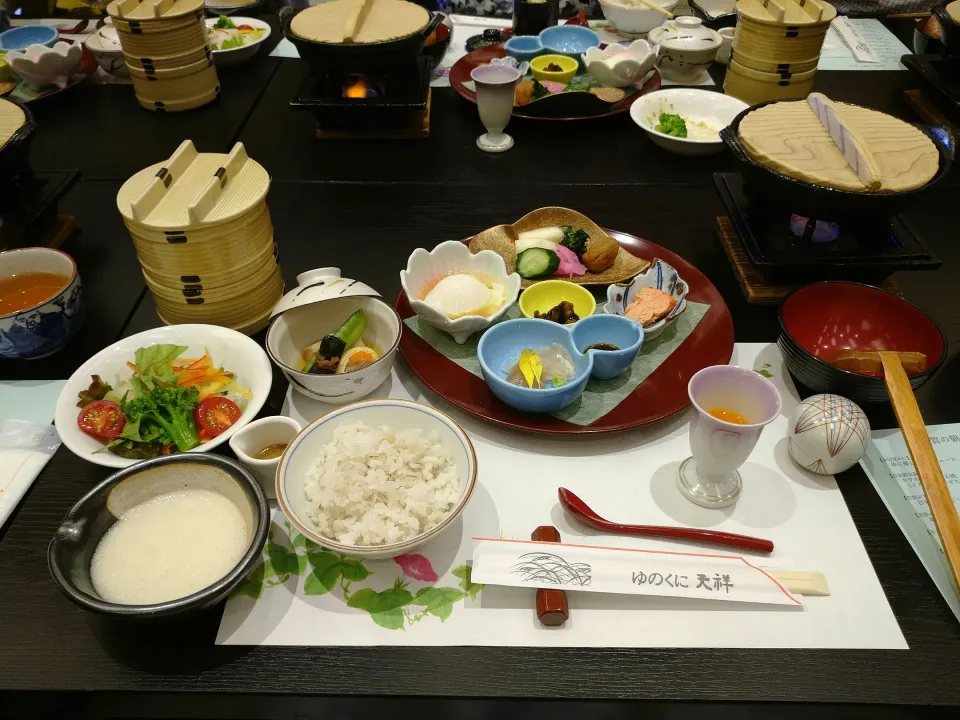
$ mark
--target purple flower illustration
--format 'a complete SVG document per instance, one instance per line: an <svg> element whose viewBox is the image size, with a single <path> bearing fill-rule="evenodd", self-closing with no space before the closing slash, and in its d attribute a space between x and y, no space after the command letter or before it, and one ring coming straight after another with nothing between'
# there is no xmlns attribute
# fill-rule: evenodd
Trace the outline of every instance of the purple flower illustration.
<svg viewBox="0 0 960 720"><path fill-rule="evenodd" d="M425 582L436 582L439 578L426 557L419 554L406 554L394 558L394 560L401 568L404 574L411 578Z"/></svg>

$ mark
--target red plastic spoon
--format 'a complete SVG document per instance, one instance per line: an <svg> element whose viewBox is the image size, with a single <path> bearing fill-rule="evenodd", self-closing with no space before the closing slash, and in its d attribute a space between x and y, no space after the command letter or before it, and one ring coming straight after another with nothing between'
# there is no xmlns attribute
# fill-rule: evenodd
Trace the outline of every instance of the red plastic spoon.
<svg viewBox="0 0 960 720"><path fill-rule="evenodd" d="M766 553L771 553L775 547L772 541L754 537L718 531L690 528L659 526L629 525L611 522L601 517L572 492L564 488L558 488L558 495L561 505L570 513L586 525L615 534L638 535L713 544Z"/></svg>

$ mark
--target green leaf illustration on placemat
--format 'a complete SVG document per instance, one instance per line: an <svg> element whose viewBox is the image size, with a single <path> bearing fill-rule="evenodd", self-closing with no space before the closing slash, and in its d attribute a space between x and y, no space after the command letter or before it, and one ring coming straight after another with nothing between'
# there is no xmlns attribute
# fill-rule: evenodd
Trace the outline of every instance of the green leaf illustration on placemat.
<svg viewBox="0 0 960 720"><path fill-rule="evenodd" d="M336 592L338 587L347 606L366 611L377 625L390 630L404 630L431 615L444 621L451 615L456 604L468 598L475 599L483 586L471 582L469 565L460 565L450 572L459 579L459 588L427 585L413 592L408 587L412 581L436 581L438 577L427 558L421 555L408 555L393 559L410 579L396 577L391 588L379 591L370 587L356 588L355 584L364 582L375 575L360 559L338 554L321 547L296 531L285 521L286 532L277 524L271 525L261 561L232 593L236 596L243 595L259 601L266 589L284 583L292 576L305 575L302 590L306 596L321 596Z"/></svg>
<svg viewBox="0 0 960 720"><path fill-rule="evenodd" d="M553 415L579 426L590 425L611 411L646 379L686 340L709 310L710 305L688 301L686 310L656 338L644 342L640 352L628 370L616 378L604 381L592 379L588 382L582 396L578 401ZM481 334L474 334L462 345L456 343L451 336L420 320L415 314L404 321L408 328L418 335L441 354L478 377L482 377L477 356L477 347ZM514 319L520 317L519 309L515 306L506 313L505 319Z"/></svg>
<svg viewBox="0 0 960 720"><path fill-rule="evenodd" d="M475 600L480 591L485 587L481 584L473 583L471 579L472 568L468 565L461 565L451 571L454 576L460 578L460 586L469 596L471 600Z"/></svg>
<svg viewBox="0 0 960 720"><path fill-rule="evenodd" d="M326 551L307 553L307 560L312 567L312 571L306 577L304 583L304 592L308 595L320 595L328 593L337 584L342 572L342 562L339 555Z"/></svg>
<svg viewBox="0 0 960 720"><path fill-rule="evenodd" d="M405 616L402 608L413 600L412 594L404 587L395 587L379 592L366 588L357 591L347 601L348 606L364 610L368 612L377 624L388 629L404 629Z"/></svg>

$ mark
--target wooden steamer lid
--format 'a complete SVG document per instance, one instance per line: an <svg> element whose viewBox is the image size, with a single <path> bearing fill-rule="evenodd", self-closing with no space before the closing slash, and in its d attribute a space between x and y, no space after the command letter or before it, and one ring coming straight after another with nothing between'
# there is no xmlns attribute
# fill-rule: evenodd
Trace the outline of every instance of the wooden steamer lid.
<svg viewBox="0 0 960 720"><path fill-rule="evenodd" d="M113 18L129 22L136 21L143 23L149 23L153 21L168 21L185 16L202 12L205 0L114 0L107 5L107 13Z"/></svg>
<svg viewBox="0 0 960 720"><path fill-rule="evenodd" d="M740 18L749 20L766 25L786 26L797 26L829 24L837 15L836 8L828 3L821 0L737 0L737 11Z"/></svg>
<svg viewBox="0 0 960 720"><path fill-rule="evenodd" d="M298 37L315 42L339 44L349 42L359 44L385 42L411 36L422 30L429 24L431 16L424 8L405 0L330 0L321 4L308 7L293 17L289 30Z"/></svg>
<svg viewBox="0 0 960 720"><path fill-rule="evenodd" d="M5 99L0 98L0 149L6 144L14 133L26 123L26 116L22 108L18 105Z"/></svg>
<svg viewBox="0 0 960 720"><path fill-rule="evenodd" d="M248 211L265 200L270 183L269 175L263 167L248 157L242 143L237 143L229 154L199 153L190 140L183 142L168 160L140 171L126 181L117 194L118 208L125 219L149 229L164 231L187 231L228 221Z"/></svg>
<svg viewBox="0 0 960 720"><path fill-rule="evenodd" d="M924 185L935 176L939 168L939 153L934 143L919 129L887 114L853 105L835 102L816 94L805 100L775 102L751 111L738 123L738 137L749 155L759 162L790 177L824 187L857 192L895 192L915 189ZM820 118L812 103L828 106L835 132L842 130L844 151ZM863 165L871 168L869 181L864 181ZM851 163L849 156L867 160ZM857 147L855 156L851 149Z"/></svg>

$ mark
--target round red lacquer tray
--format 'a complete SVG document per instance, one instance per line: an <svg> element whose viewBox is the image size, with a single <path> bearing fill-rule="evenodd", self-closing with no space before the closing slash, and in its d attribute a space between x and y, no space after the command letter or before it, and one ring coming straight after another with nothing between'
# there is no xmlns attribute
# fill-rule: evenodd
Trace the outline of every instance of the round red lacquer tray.
<svg viewBox="0 0 960 720"><path fill-rule="evenodd" d="M628 112L631 106L641 95L661 89L661 78L658 71L654 71L639 91L632 94L617 103L608 106L603 110L586 114L563 111L556 114L549 112L542 114L528 112L522 107L515 107L512 113L512 117L538 120L557 121L584 120L613 116ZM487 64L493 59L508 56L501 43L480 48L460 58L451 69L449 79L452 89L471 103L476 104L476 94L463 84L471 79L470 73L477 66Z"/></svg>
<svg viewBox="0 0 960 720"><path fill-rule="evenodd" d="M633 255L647 259L659 258L674 267L689 287L688 300L711 305L709 309L691 334L655 371L615 408L591 425L579 426L552 416L519 412L502 403L489 390L484 380L464 369L435 350L414 332L405 328L400 340L399 351L413 372L426 387L460 409L477 417L514 429L559 434L590 434L623 431L659 421L685 409L689 404L686 385L693 374L706 366L729 363L734 345L733 322L728 308L717 290L705 276L687 261L659 245L625 233L607 230L608 234ZM400 318L405 319L415 314L402 290L395 305Z"/></svg>

